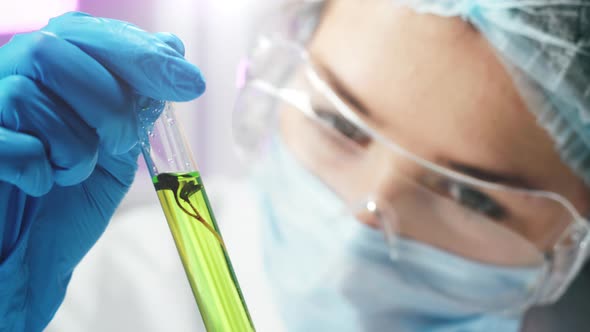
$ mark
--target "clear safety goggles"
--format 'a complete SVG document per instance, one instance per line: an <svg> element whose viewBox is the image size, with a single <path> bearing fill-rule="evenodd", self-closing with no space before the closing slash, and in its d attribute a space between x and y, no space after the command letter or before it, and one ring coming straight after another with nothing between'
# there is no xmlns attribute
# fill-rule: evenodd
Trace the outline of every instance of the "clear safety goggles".
<svg viewBox="0 0 590 332"><path fill-rule="evenodd" d="M239 77L240 92L234 115L234 134L241 151L245 151L252 165L265 158L272 141L279 137L304 168L326 185L348 206L356 218L383 231L394 260L404 253L396 246L400 238L410 239L475 262L497 266L520 267L544 265L545 273L532 288L526 305L551 302L559 297L585 261L588 252L589 226L568 200L556 193L523 189L485 181L441 166L412 153L410 147L401 146L367 124L355 109L338 96L319 72L303 46L284 40L261 39L259 45L244 64Z"/></svg>

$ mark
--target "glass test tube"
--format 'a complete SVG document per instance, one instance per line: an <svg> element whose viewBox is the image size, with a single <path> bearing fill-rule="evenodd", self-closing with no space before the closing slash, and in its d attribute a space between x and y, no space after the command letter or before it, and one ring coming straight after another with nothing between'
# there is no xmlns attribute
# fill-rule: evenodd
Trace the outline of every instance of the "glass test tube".
<svg viewBox="0 0 590 332"><path fill-rule="evenodd" d="M172 104L161 102L158 110L164 109L151 128L144 128L142 135L142 151L179 254L207 331L242 331L246 332L255 330L244 300L236 277L210 205L196 164L193 159L183 134L176 120Z"/></svg>

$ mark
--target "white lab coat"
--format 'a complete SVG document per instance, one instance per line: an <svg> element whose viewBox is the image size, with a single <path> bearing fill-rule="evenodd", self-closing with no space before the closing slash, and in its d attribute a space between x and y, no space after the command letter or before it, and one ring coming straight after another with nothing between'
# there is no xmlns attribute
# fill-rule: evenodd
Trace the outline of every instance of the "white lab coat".
<svg viewBox="0 0 590 332"><path fill-rule="evenodd" d="M65 300L51 323L45 331L50 332L105 332L133 331L152 332L172 331L179 332L205 331L166 222L154 192L153 199L137 204L127 204L116 213L109 228L76 269L69 286ZM263 273L260 236L260 220L254 197L246 183L217 179L205 182L208 193L248 306L258 331L283 331L282 326ZM138 190L154 190L144 186Z"/></svg>

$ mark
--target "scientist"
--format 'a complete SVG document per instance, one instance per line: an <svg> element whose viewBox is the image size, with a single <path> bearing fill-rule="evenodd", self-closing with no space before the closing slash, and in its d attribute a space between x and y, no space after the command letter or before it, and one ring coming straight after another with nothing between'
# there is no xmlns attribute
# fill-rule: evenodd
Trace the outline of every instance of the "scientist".
<svg viewBox="0 0 590 332"><path fill-rule="evenodd" d="M264 272L241 283L259 330L318 331L586 331L584 304L572 302L566 291L577 278L583 281L590 234L590 126L590 1L428 1L332 1L290 1L262 31L248 59L240 69L240 95L236 104L234 130L239 147L250 164L253 193L242 196L251 212L218 201L223 233L227 234L230 254L260 244ZM136 113L153 99L183 101L199 97L205 86L197 68L183 60L183 44L171 34L149 34L127 23L72 13L56 18L40 31L18 36L0 50L0 175L1 183L0 264L0 331L40 331L48 324L63 300L73 270L103 232L134 177L138 153ZM135 243L130 248L157 246L149 235L155 224L139 214L122 216L105 235L110 240L91 251L92 267L86 275L117 275L116 244ZM90 312L94 320L109 321L100 309L110 306L127 316L134 308L118 306L106 291L98 294L93 310L77 310L75 297L103 286L100 278L75 290L57 321L74 320ZM142 304L154 299L152 286L142 282L147 275L137 268L127 289ZM190 331L190 325L157 328L157 318L175 311L163 304L135 319L152 319L143 330ZM174 261L174 254L145 250L125 264L128 270L135 262ZM155 268L149 276L172 294L176 286ZM557 303L553 310L534 315L535 307ZM240 280L246 265L239 256L234 259ZM90 321L75 330L100 330ZM260 228L261 236L248 237L246 232ZM268 293L251 279L270 285ZM256 303L268 294L270 306Z"/></svg>

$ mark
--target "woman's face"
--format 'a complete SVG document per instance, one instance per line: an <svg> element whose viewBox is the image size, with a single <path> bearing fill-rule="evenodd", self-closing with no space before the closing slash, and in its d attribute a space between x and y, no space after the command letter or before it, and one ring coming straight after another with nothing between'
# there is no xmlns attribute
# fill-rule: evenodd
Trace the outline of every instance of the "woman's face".
<svg viewBox="0 0 590 332"><path fill-rule="evenodd" d="M368 124L384 136L424 159L483 180L528 189L539 189L559 193L573 203L580 212L587 212L590 195L585 185L561 160L550 137L538 124L519 95L507 71L483 36L466 22L458 18L446 18L419 14L386 0L369 1L334 1L330 3L308 48L316 68L339 96ZM397 171L405 166L372 141L359 143L366 152L362 168L355 160L354 178L338 178L334 170L346 168L349 164L341 158L311 167L343 197L355 192L373 192L392 200L403 196L398 193L404 186ZM286 142L297 152L305 120L286 113L281 124ZM511 262L506 260L513 250L526 250L522 248L507 248L500 258L486 257L486 261L514 264L526 262L528 258ZM519 225L523 232L544 233L543 227L553 227L549 218L546 223L538 222L536 226ZM546 216L553 214L551 205L535 207L533 202L523 214L533 211ZM436 237L445 235L442 230L438 235L424 235L430 242L437 243ZM340 189L334 183L348 182L348 189ZM523 208L528 202L511 202ZM406 166L406 174L414 171ZM429 232L424 228L413 232ZM485 241L485 234L477 241ZM304 153L299 153L299 157L305 159ZM443 247L452 245L438 244Z"/></svg>

